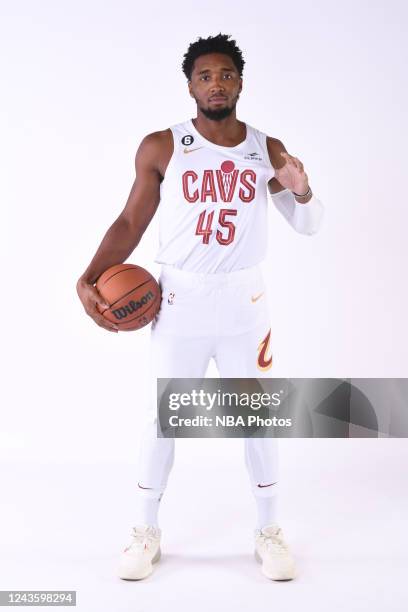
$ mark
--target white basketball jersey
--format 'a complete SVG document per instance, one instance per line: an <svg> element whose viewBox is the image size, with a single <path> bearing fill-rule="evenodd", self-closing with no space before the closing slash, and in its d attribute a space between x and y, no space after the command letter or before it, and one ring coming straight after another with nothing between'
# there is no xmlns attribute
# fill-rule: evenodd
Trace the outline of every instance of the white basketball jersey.
<svg viewBox="0 0 408 612"><path fill-rule="evenodd" d="M192 272L205 273L228 272L256 265L265 257L267 245L268 212L267 183L275 174L269 159L265 134L246 124L246 139L235 147L220 146L205 139L196 129L192 120L170 127L173 135L174 150L160 188L161 199L159 207L159 228L160 246L154 261Z"/></svg>

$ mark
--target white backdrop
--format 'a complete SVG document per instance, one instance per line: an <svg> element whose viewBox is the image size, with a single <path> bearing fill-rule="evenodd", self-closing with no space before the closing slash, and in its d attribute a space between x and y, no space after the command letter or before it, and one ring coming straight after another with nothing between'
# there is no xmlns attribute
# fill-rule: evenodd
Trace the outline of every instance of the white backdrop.
<svg viewBox="0 0 408 612"><path fill-rule="evenodd" d="M134 178L134 155L143 135L196 115L180 65L185 50L198 37L220 32L232 34L245 54L244 87L238 106L239 118L282 140L289 152L302 159L313 190L326 206L325 219L318 236L297 235L271 205L269 254L263 268L270 287L274 376L309 377L404 377L408 375L406 232L408 218L406 189L407 85L405 76L407 7L403 1L290 2L204 1L193 5L188 1L138 3L129 1L0 1L1 123L0 159L2 174L0 193L3 213L2 260L3 349L0 454L9 481L25 485L31 471L92 464L128 474L119 495L127 488L129 505L138 449L138 426L148 398L148 331L112 334L96 326L84 312L74 288L109 226L122 210ZM244 470L241 441L182 440L178 446L178 464L200 472L205 480L222 470ZM299 456L312 473L320 474L320 441L282 441L282 462L295 505L302 502L294 493ZM158 243L156 218L128 261L147 267L157 276L160 269L153 261ZM375 448L398 480L408 455L404 441L377 441ZM325 441L329 468L335 473L348 441ZM350 466L364 454L369 441L354 441ZM11 515L28 512L26 505L7 507ZM228 505L227 492L220 488L218 506ZM170 505L162 508L163 521L172 517ZM21 521L6 532L16 537ZM374 463L364 463L370 481ZM187 496L185 481L180 480L180 494ZM406 495L406 487L396 487L400 495ZM213 364L207 374L218 375ZM130 506L125 520L132 520Z"/></svg>

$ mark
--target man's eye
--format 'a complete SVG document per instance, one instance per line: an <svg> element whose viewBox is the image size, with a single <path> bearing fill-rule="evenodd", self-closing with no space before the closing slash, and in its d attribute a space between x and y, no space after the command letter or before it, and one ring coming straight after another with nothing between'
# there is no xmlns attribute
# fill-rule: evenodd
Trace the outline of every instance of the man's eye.
<svg viewBox="0 0 408 612"><path fill-rule="evenodd" d="M232 75L230 74L225 74L224 77L225 78L231 79L232 77Z"/></svg>
<svg viewBox="0 0 408 612"><path fill-rule="evenodd" d="M203 75L201 78L201 80L207 80L209 78L208 75Z"/></svg>

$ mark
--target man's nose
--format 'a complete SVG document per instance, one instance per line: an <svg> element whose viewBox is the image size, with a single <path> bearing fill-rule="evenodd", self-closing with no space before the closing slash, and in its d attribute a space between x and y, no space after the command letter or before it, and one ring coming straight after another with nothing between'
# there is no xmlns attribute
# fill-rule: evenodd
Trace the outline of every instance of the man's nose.
<svg viewBox="0 0 408 612"><path fill-rule="evenodd" d="M211 85L211 92L213 93L217 93L225 90L224 87L223 83L219 77L214 77L212 82Z"/></svg>

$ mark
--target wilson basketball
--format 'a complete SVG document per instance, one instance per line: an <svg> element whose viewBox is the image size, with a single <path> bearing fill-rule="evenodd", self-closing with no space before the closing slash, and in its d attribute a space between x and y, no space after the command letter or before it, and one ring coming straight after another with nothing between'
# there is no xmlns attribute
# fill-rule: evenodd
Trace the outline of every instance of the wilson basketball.
<svg viewBox="0 0 408 612"><path fill-rule="evenodd" d="M97 305L98 310L111 322L117 324L119 330L129 331L139 329L150 323L160 309L161 295L160 288L154 277L145 269L139 266L125 263L112 266L99 277L96 283L97 290L111 306L105 309Z"/></svg>

